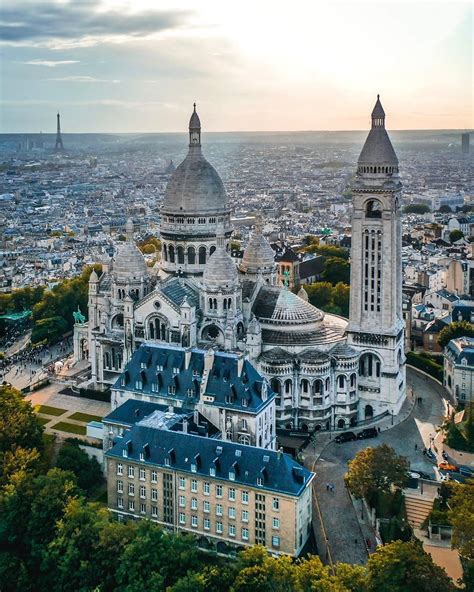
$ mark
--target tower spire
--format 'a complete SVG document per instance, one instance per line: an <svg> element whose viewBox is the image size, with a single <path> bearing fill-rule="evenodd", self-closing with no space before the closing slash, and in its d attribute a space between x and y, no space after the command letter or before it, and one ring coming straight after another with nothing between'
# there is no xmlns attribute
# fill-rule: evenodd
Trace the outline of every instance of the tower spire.
<svg viewBox="0 0 474 592"><path fill-rule="evenodd" d="M194 101L193 106L193 111L190 119L189 126L189 147L192 148L197 147L201 148L201 125L199 117L196 110L196 104Z"/></svg>
<svg viewBox="0 0 474 592"><path fill-rule="evenodd" d="M60 121L60 115L58 111L57 116L57 129L55 147L55 152L64 151L64 148L61 134Z"/></svg>
<svg viewBox="0 0 474 592"><path fill-rule="evenodd" d="M385 126L385 113L380 100L380 96L381 95L377 94L377 100L371 115L372 121L372 128L382 127L383 129Z"/></svg>

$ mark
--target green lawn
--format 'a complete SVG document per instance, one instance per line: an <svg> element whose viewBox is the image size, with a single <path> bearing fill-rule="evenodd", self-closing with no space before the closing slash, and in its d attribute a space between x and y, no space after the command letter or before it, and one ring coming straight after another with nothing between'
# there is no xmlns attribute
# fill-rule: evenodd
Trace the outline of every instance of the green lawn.
<svg viewBox="0 0 474 592"><path fill-rule="evenodd" d="M44 425L53 419L49 417L39 417L37 418L38 422L42 425Z"/></svg>
<svg viewBox="0 0 474 592"><path fill-rule="evenodd" d="M63 421L62 421L50 427L53 429L65 432L82 435L86 435L86 426L73 424Z"/></svg>
<svg viewBox="0 0 474 592"><path fill-rule="evenodd" d="M59 408L45 405L36 405L34 408L35 412L38 413L45 414L43 415L59 416L65 413L68 410Z"/></svg>
<svg viewBox="0 0 474 592"><path fill-rule="evenodd" d="M97 421L101 421L103 417L99 416L85 413L78 412L76 412L71 415L67 418L70 419L84 422Z"/></svg>

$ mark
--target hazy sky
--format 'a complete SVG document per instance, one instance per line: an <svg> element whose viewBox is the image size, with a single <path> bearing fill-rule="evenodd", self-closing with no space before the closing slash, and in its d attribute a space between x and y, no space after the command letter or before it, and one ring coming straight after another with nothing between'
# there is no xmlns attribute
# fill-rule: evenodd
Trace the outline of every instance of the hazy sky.
<svg viewBox="0 0 474 592"><path fill-rule="evenodd" d="M0 132L54 132L56 109L60 109L64 132L137 132L184 131L195 99L205 131L252 130L366 129L377 92L381 95L391 129L469 128L473 126L472 83L472 6L470 2L361 1L271 0L3 0L0 18L1 70Z"/></svg>

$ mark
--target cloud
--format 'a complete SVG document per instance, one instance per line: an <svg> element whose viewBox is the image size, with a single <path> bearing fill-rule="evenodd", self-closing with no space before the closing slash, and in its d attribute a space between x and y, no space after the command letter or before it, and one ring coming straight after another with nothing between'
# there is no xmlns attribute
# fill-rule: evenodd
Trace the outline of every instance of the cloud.
<svg viewBox="0 0 474 592"><path fill-rule="evenodd" d="M187 18L188 13L182 10L157 10L150 9L139 12L133 12L108 8L100 0L55 2L46 0L39 0L32 2L21 0L10 0L9 4L3 7L0 25L0 38L3 43L18 45L51 46L59 42L59 46L93 45L102 41L132 38L142 38L182 26Z"/></svg>
<svg viewBox="0 0 474 592"><path fill-rule="evenodd" d="M51 68L54 68L58 66L74 64L79 63L79 60L43 60L35 59L37 60L24 61L23 64L28 65L43 66Z"/></svg>
<svg viewBox="0 0 474 592"><path fill-rule="evenodd" d="M120 83L120 80L112 79L101 79L89 76L66 76L64 77L51 78L48 80L55 81L80 82L83 83Z"/></svg>

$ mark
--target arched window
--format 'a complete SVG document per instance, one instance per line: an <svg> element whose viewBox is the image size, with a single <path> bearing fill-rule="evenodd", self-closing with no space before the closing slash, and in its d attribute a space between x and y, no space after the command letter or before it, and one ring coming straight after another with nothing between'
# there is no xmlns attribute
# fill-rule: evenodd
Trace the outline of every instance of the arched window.
<svg viewBox="0 0 474 592"><path fill-rule="evenodd" d="M271 388L277 395L281 394L281 384L279 380L275 378L274 377L271 381Z"/></svg>
<svg viewBox="0 0 474 592"><path fill-rule="evenodd" d="M301 384L301 390L302 394L309 394L309 381L306 379L302 379Z"/></svg>
<svg viewBox="0 0 474 592"><path fill-rule="evenodd" d="M313 394L316 395L321 395L323 391L323 384L321 380L320 379L316 379L313 384Z"/></svg>
<svg viewBox="0 0 474 592"><path fill-rule="evenodd" d="M292 392L292 381L289 379L288 378L285 382L285 394L291 394Z"/></svg>
<svg viewBox="0 0 474 592"><path fill-rule="evenodd" d="M178 264L184 264L184 249L182 246L178 246L177 249L177 256Z"/></svg>
<svg viewBox="0 0 474 592"><path fill-rule="evenodd" d="M202 245L199 249L198 255L199 259L199 264L205 264L206 262L206 248L203 246Z"/></svg>
<svg viewBox="0 0 474 592"><path fill-rule="evenodd" d="M382 206L380 201L376 200L369 200L366 204L366 218L370 218L375 219L381 218L382 212Z"/></svg>
<svg viewBox="0 0 474 592"><path fill-rule="evenodd" d="M338 388L341 389L345 387L345 376L343 375L339 375L338 378Z"/></svg>
<svg viewBox="0 0 474 592"><path fill-rule="evenodd" d="M210 256L215 252L216 248L214 245L210 247L209 256Z"/></svg>
<svg viewBox="0 0 474 592"><path fill-rule="evenodd" d="M172 263L176 262L175 261L175 249L173 245L169 245L169 261Z"/></svg>
<svg viewBox="0 0 474 592"><path fill-rule="evenodd" d="M188 264L192 265L195 264L196 260L196 252L194 247L190 246L187 250Z"/></svg>
<svg viewBox="0 0 474 592"><path fill-rule="evenodd" d="M330 388L330 380L328 377L325 382L325 388L326 392L328 392Z"/></svg>
<svg viewBox="0 0 474 592"><path fill-rule="evenodd" d="M166 262L168 259L168 251L167 244L164 244L163 247L163 258Z"/></svg>
<svg viewBox="0 0 474 592"><path fill-rule="evenodd" d="M374 378L379 378L381 374L381 363L379 358L374 354L370 353L366 353L360 358L359 365L359 376Z"/></svg>
<svg viewBox="0 0 474 592"><path fill-rule="evenodd" d="M227 310L227 300L225 297L223 301L223 306L224 310Z"/></svg>
<svg viewBox="0 0 474 592"><path fill-rule="evenodd" d="M351 388L355 388L356 385L356 381L357 377L355 373L352 373L350 379L350 384Z"/></svg>

